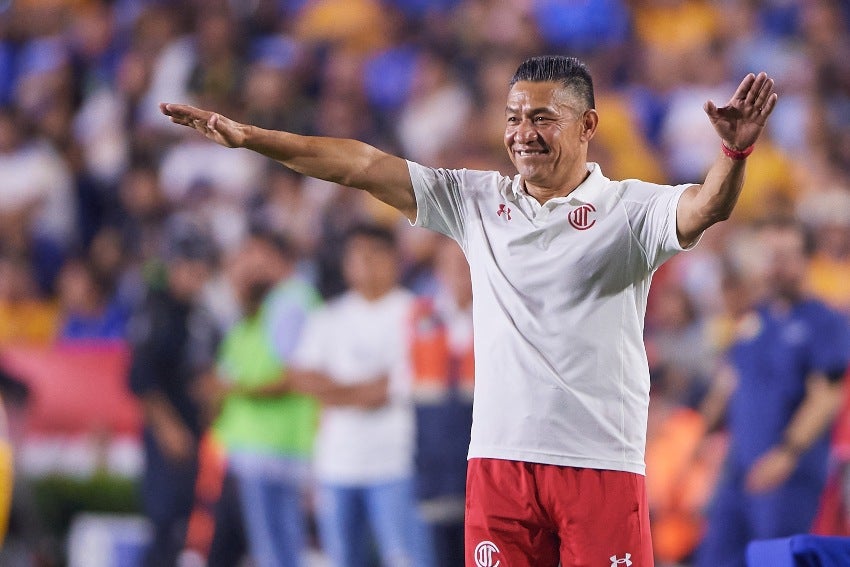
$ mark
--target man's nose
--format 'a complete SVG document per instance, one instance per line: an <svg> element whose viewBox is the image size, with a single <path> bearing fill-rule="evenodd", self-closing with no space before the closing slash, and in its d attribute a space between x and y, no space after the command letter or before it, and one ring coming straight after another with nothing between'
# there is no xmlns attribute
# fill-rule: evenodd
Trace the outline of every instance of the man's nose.
<svg viewBox="0 0 850 567"><path fill-rule="evenodd" d="M515 136L516 140L520 143L527 143L536 140L538 136L537 132L533 124L530 120L522 120L517 128Z"/></svg>

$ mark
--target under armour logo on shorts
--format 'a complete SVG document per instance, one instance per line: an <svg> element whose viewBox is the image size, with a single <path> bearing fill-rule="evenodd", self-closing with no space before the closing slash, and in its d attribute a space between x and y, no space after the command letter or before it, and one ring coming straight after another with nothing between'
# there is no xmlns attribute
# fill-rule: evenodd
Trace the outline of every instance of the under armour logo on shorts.
<svg viewBox="0 0 850 567"><path fill-rule="evenodd" d="M626 567L630 567L633 563L631 560L631 554L627 552L623 558L618 558L615 554L610 557L611 562L612 562L610 567L617 567L620 565L625 565Z"/></svg>

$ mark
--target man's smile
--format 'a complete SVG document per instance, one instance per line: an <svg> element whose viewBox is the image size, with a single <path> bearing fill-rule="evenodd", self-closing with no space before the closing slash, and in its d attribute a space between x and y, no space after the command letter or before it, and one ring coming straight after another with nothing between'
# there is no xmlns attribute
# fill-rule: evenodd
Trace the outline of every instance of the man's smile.
<svg viewBox="0 0 850 567"><path fill-rule="evenodd" d="M549 148L514 148L514 154L520 157L529 157L534 156L545 155L549 153Z"/></svg>

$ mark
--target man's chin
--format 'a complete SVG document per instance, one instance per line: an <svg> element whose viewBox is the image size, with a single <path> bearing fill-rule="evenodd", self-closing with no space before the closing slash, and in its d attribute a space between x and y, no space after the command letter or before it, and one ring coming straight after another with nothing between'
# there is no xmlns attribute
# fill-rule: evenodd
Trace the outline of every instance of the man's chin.
<svg viewBox="0 0 850 567"><path fill-rule="evenodd" d="M536 168L522 167L524 168L517 168L518 172L524 181L530 183L535 184L539 184L545 180L545 176L541 174L540 170Z"/></svg>

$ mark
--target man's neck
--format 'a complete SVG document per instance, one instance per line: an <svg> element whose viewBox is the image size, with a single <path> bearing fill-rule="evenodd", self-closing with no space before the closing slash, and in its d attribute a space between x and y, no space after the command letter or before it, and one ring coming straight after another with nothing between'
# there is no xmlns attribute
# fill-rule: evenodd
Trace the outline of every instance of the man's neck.
<svg viewBox="0 0 850 567"><path fill-rule="evenodd" d="M527 193L538 201L542 205L552 198L565 197L571 193L586 180L591 173L584 165L582 169L571 174L565 182L551 187L536 185L524 179L522 181Z"/></svg>
<svg viewBox="0 0 850 567"><path fill-rule="evenodd" d="M790 291L785 293L778 293L768 300L771 310L775 313L783 315L787 315L796 305L804 300L804 296L802 292L791 293Z"/></svg>
<svg viewBox="0 0 850 567"><path fill-rule="evenodd" d="M371 303L372 302L378 301L383 298L396 288L392 286L388 288L380 287L382 288L366 289L357 289L354 291L362 297L362 298Z"/></svg>

